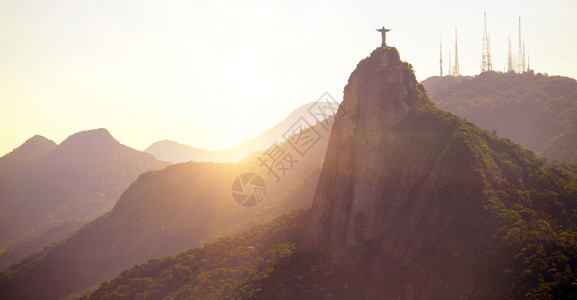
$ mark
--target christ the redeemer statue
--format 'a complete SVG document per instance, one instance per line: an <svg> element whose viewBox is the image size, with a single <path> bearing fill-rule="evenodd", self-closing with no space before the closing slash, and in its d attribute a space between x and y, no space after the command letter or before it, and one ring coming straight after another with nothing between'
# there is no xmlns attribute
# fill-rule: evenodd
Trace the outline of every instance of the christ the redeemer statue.
<svg viewBox="0 0 577 300"><path fill-rule="evenodd" d="M382 42L381 46L384 47L386 46L386 32L390 31L392 29L385 29L384 25L381 29L375 29L380 32L381 32L382 38Z"/></svg>

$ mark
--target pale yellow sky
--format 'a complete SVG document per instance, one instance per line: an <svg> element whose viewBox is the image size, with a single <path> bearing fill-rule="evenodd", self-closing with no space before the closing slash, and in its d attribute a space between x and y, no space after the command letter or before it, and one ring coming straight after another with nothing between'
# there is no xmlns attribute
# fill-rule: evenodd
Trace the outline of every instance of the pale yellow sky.
<svg viewBox="0 0 577 300"><path fill-rule="evenodd" d="M59 143L69 135L82 130L105 127L122 143L140 150L158 140L169 139L206 149L220 149L256 136L279 121L301 104L315 100L327 91L340 99L348 76L358 62L380 44L380 36L374 29L383 25L393 29L389 34L389 44L398 48L403 59L413 64L419 80L438 74L439 36L443 37L446 61L456 25L459 29L459 55L462 74L473 75L479 72L481 54L483 6L487 9L494 68L501 71L505 64L507 35L511 34L515 48L517 39L517 16L522 13L523 35L535 71L577 78L577 20L577 1L431 1L290 1L154 1L20 0L0 1L0 155L7 153L35 134L40 134Z"/></svg>

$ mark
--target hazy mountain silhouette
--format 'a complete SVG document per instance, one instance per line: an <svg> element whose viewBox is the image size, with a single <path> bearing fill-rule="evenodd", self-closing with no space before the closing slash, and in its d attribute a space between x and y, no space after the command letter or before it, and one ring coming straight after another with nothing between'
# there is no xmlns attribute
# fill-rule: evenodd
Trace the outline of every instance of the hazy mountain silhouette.
<svg viewBox="0 0 577 300"><path fill-rule="evenodd" d="M191 161L208 162L223 162L223 160L219 158L218 152L204 150L202 149L196 148L170 140L162 140L154 143L144 150L144 152L154 155L158 159L174 163L178 163Z"/></svg>
<svg viewBox="0 0 577 300"><path fill-rule="evenodd" d="M319 167L325 154L328 141L328 133L333 117L308 129L318 134L306 153L301 155L293 150L294 165L283 172L277 166L278 178L269 173L259 158L245 164L192 162L169 166L163 170L144 173L124 192L110 213L103 215L64 240L60 241L12 266L0 275L0 297L4 299L30 299L59 298L85 289L117 275L123 269L146 262L149 258L158 258L173 254L193 246L220 232L233 233L270 219L296 207L310 206L319 174ZM266 183L266 198L260 205L250 208L240 206L232 199L231 188L235 178L247 172L259 173ZM282 151L292 151L286 141L278 145ZM281 160L288 163L286 154ZM283 140L282 134L278 139Z"/></svg>
<svg viewBox="0 0 577 300"><path fill-rule="evenodd" d="M73 297L83 296L87 299L108 299L112 297L132 299L254 299L259 287L248 280L265 280L277 261L284 261L292 255L309 216L308 209L299 209L231 237L224 237L213 243L208 243L198 248L190 249L178 255L161 259L154 259L140 266L136 266L123 272L111 281L104 283L96 290L86 291ZM268 299L297 299L278 295Z"/></svg>
<svg viewBox="0 0 577 300"><path fill-rule="evenodd" d="M336 113L337 102L331 104L334 110L326 107L327 100L323 99L323 101L308 103L298 108L288 115L284 120L267 130L262 134L257 137L244 142L219 151L209 151L193 147L169 140L165 140L154 143L143 151L153 155L158 159L175 163L191 161L224 162L237 162L256 152L267 149L275 142L281 140L281 138L301 117L308 126L313 126L319 121Z"/></svg>
<svg viewBox="0 0 577 300"><path fill-rule="evenodd" d="M120 144L104 128L77 133L71 136L55 148L47 153L46 149L52 144L41 137L34 137L5 157L0 159L0 244L3 249L10 249L20 242L34 238L48 229L61 224L66 221L80 219L91 220L110 210L124 189L144 171L161 168L169 164L156 160L152 155L135 150ZM29 161L14 160L10 157L28 158L37 157L42 152L42 157ZM0 265L5 265L14 261L0 255ZM35 145L44 145L36 148Z"/></svg>
<svg viewBox="0 0 577 300"><path fill-rule="evenodd" d="M24 161L30 161L35 160L44 156L50 152L57 147L56 143L43 137L39 135L35 135L20 146L4 156L3 158Z"/></svg>
<svg viewBox="0 0 577 300"><path fill-rule="evenodd" d="M551 160L556 160L577 162L577 83L575 79L559 76L549 76L545 74L535 74L531 72L522 74L509 73L485 72L473 77L431 77L422 82L426 89L430 98L439 108L456 114L473 122L483 128L491 131L495 130L499 136L505 137Z"/></svg>
<svg viewBox="0 0 577 300"><path fill-rule="evenodd" d="M10 248L0 255L0 270L3 270L12 264L21 260L31 254L40 251L47 246L52 244L65 238L72 233L73 233L80 229L82 225L88 221L86 220L72 220L70 221L66 221L56 226L49 229L33 239L21 242Z"/></svg>
<svg viewBox="0 0 577 300"><path fill-rule="evenodd" d="M259 227L178 255L136 266L101 286L91 297L97 299L112 297L128 298L147 297L155 298L338 299L565 299L575 296L577 254L577 175L555 167L510 141L499 138L469 122L435 108L427 98L423 86L416 81L411 65L401 62L396 48L378 48L367 58L361 61L350 77L331 134L325 160L310 212L297 211Z"/></svg>

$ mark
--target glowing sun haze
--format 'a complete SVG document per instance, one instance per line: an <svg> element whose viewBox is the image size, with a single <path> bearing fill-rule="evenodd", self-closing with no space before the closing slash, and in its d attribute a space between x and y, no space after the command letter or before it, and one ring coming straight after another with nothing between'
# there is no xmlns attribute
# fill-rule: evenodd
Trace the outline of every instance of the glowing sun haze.
<svg viewBox="0 0 577 300"><path fill-rule="evenodd" d="M387 35L389 45L399 48L402 59L413 64L419 80L438 74L439 37L443 37L444 61L448 62L448 49L454 47L454 27L459 28L459 56L462 75L473 75L479 72L481 57L483 8L487 10L494 70L503 70L507 53L507 34L511 35L515 53L517 38L517 16L522 15L523 33L532 67L537 72L577 77L577 22L573 15L577 10L577 0L537 1L318 1L151 1L22 0L0 1L0 155L7 153L36 133L59 142L77 131L105 127L121 142L140 150L158 140L169 139L206 149L221 149L254 137L275 124L300 105L315 100L327 91L340 100L346 80L358 61L380 45L380 34L374 30L384 25L393 30Z"/></svg>

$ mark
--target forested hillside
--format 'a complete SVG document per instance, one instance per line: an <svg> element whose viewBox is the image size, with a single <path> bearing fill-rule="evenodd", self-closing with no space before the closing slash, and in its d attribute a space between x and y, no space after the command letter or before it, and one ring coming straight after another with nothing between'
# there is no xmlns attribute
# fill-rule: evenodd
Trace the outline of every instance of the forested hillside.
<svg viewBox="0 0 577 300"><path fill-rule="evenodd" d="M495 131L501 137L507 138L551 160L570 161L577 162L577 81L571 78L559 76L549 76L545 74L536 74L532 72L521 74L509 73L485 72L473 77L431 77L422 82L426 89L429 97L439 108L456 114L489 131Z"/></svg>

